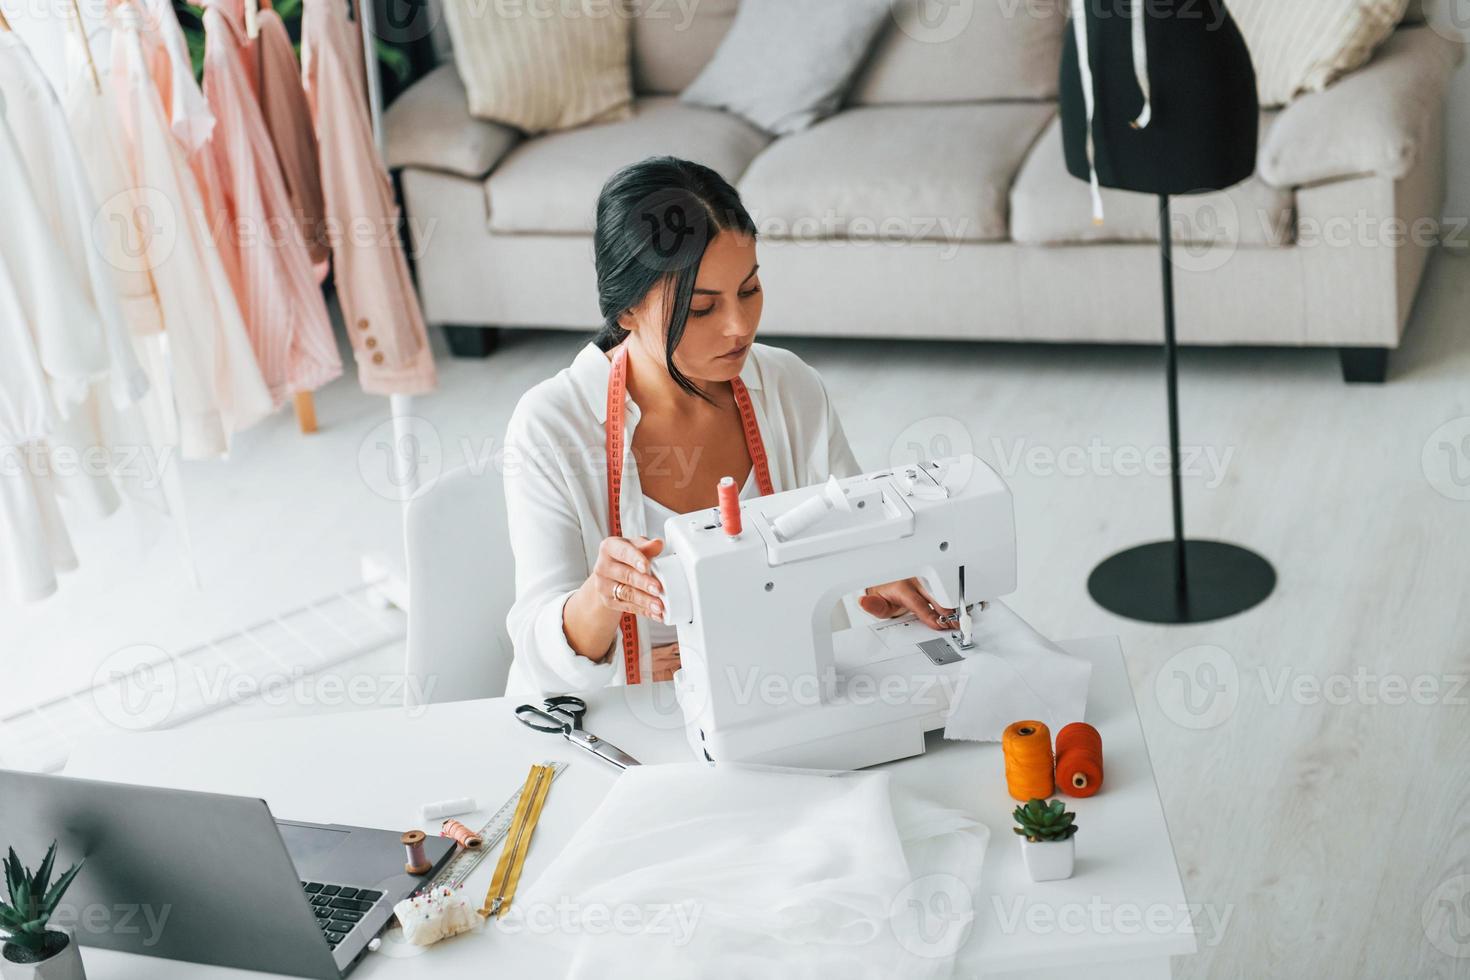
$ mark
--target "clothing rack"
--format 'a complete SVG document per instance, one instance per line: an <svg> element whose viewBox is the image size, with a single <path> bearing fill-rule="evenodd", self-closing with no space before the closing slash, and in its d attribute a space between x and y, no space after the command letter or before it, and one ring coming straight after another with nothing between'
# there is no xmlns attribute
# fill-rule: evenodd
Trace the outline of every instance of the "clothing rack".
<svg viewBox="0 0 1470 980"><path fill-rule="evenodd" d="M347 0L355 10L363 51L364 72L371 127L379 156L386 167L386 149L382 123L382 94L373 39L376 35L376 11L371 0ZM364 580L373 584L377 598L406 612L409 608L406 567L383 555L365 555L360 562ZM413 395L389 395L389 404L395 447L411 444L414 407ZM406 540L408 504L418 487L416 467L409 467L405 473L402 453L394 452L390 457L395 468L396 485L405 488L402 510L404 521L404 535Z"/></svg>

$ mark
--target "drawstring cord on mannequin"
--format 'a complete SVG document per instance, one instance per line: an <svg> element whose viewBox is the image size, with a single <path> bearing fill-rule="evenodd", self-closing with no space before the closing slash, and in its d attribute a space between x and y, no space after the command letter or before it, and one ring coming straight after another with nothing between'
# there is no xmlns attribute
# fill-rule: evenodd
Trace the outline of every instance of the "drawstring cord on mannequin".
<svg viewBox="0 0 1470 980"><path fill-rule="evenodd" d="M1104 213L1095 161L1095 146L1093 128L1096 101L1095 84L1090 58L1086 12L1086 0L1071 0L1071 15L1086 116L1086 149L1094 224L1101 225L1104 221ZM1131 0L1131 50L1135 76L1143 98L1143 107L1138 117L1131 122L1132 128L1142 130L1150 124L1152 115L1151 95L1145 27L1146 21L1145 0Z"/></svg>

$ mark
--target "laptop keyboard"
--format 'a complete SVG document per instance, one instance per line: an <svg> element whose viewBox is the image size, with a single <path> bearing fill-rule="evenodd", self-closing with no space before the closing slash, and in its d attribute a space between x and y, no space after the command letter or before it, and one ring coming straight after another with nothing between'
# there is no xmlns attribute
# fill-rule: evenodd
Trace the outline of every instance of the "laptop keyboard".
<svg viewBox="0 0 1470 980"><path fill-rule="evenodd" d="M303 890L311 905L320 927L331 948L335 950L364 916L383 895L380 891L330 884L301 881Z"/></svg>

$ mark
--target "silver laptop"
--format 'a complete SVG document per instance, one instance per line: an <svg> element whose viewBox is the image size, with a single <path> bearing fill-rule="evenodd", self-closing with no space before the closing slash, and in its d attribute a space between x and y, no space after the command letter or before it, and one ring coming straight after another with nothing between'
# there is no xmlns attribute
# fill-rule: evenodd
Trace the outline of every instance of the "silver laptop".
<svg viewBox="0 0 1470 980"><path fill-rule="evenodd" d="M429 882L453 854L454 841L431 835L424 844L434 870L423 877L407 875L400 832L275 820L263 800L0 770L0 845L8 844L34 868L53 839L58 840L58 870L85 858L85 865L52 921L72 928L82 945L193 962L331 980L348 975L392 915L392 906Z"/></svg>

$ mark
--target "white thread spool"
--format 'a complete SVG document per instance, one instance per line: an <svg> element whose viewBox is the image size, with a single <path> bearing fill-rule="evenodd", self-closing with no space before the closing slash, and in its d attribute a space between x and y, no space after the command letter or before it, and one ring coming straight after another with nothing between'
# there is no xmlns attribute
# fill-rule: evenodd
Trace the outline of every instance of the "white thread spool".
<svg viewBox="0 0 1470 980"><path fill-rule="evenodd" d="M821 493L810 498L789 511L771 521L772 529L780 540L789 541L815 525L827 516L828 512L836 508L850 509L850 503L837 478L832 475Z"/></svg>
<svg viewBox="0 0 1470 980"><path fill-rule="evenodd" d="M422 816L425 821L432 821L473 812L478 809L476 802L473 798L456 798L423 805L422 810Z"/></svg>

